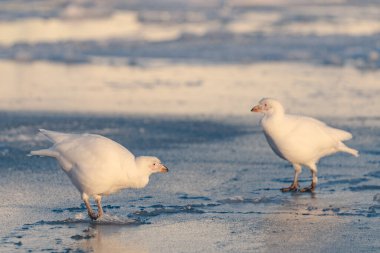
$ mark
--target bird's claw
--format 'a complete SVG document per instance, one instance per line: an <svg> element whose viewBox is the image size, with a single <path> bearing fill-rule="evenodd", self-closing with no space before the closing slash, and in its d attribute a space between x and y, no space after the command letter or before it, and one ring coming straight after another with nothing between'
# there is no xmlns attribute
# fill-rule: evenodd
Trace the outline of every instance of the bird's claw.
<svg viewBox="0 0 380 253"><path fill-rule="evenodd" d="M298 190L298 186L294 185L289 186L291 187L281 188L282 193L283 192L296 191Z"/></svg>
<svg viewBox="0 0 380 253"><path fill-rule="evenodd" d="M314 189L316 188L312 187L307 187L303 188L299 191L302 192L314 192Z"/></svg>
<svg viewBox="0 0 380 253"><path fill-rule="evenodd" d="M100 215L98 215L93 212L88 212L88 214L92 221L93 220L98 220L96 219L100 218Z"/></svg>
<svg viewBox="0 0 380 253"><path fill-rule="evenodd" d="M303 192L309 192L313 193L316 187L316 185L313 181L310 186L311 187L306 187L301 189L300 191Z"/></svg>

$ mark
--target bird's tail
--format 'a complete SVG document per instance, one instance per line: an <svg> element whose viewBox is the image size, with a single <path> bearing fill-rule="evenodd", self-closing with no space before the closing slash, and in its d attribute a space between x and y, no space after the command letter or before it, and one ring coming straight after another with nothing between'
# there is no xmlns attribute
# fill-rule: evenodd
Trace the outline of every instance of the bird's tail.
<svg viewBox="0 0 380 253"><path fill-rule="evenodd" d="M57 157L57 155L58 155L56 151L49 149L43 149L39 150L31 151L28 155L28 156L39 155L37 156L42 156Z"/></svg>
<svg viewBox="0 0 380 253"><path fill-rule="evenodd" d="M338 148L339 151L343 152L348 153L356 157L360 156L359 155L359 151L354 149L350 148L344 144L345 143L340 142Z"/></svg>

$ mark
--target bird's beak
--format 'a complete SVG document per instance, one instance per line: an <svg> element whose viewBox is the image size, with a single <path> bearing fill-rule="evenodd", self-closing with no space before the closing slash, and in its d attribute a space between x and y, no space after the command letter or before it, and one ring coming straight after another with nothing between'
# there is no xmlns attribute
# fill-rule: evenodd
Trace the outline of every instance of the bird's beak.
<svg viewBox="0 0 380 253"><path fill-rule="evenodd" d="M262 108L261 105L258 105L254 106L251 110L251 112L262 112Z"/></svg>
<svg viewBox="0 0 380 253"><path fill-rule="evenodd" d="M162 166L159 171L159 172L163 173L167 173L169 171L167 167L163 165Z"/></svg>

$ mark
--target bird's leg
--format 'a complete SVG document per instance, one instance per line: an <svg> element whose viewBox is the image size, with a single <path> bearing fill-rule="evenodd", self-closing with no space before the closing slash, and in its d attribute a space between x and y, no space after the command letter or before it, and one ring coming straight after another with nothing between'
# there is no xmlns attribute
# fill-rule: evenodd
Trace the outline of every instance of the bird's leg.
<svg viewBox="0 0 380 253"><path fill-rule="evenodd" d="M318 183L317 173L317 169L316 165L312 165L308 167L310 168L312 175L312 182L310 187L306 187L301 189L301 192L314 192L314 191L316 187L317 181Z"/></svg>
<svg viewBox="0 0 380 253"><path fill-rule="evenodd" d="M95 200L97 204L98 210L98 214L97 218L101 218L99 217L103 216L103 210L101 204L101 196L99 195L98 194L95 198Z"/></svg>
<svg viewBox="0 0 380 253"><path fill-rule="evenodd" d="M94 212L91 207L89 200L89 198L87 194L83 193L82 196L82 198L84 202L88 212L88 214L92 220L96 220L98 217Z"/></svg>
<svg viewBox="0 0 380 253"><path fill-rule="evenodd" d="M302 168L301 165L297 164L293 164L293 165L295 171L293 183L292 182L291 186L284 188L281 189L282 192L297 191L297 190L299 186L298 181L298 177L301 172L302 172Z"/></svg>

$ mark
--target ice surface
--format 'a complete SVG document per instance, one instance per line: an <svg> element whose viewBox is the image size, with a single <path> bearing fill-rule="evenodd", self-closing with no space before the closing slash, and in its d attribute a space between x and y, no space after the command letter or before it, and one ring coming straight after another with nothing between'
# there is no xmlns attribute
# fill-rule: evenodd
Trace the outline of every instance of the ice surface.
<svg viewBox="0 0 380 253"><path fill-rule="evenodd" d="M362 251L375 252L380 249L378 238L380 210L378 202L378 189L373 187L379 185L378 169L379 127L360 127L356 119L329 119L331 124L344 129L350 129L355 138L349 144L361 151L361 156L357 159L341 154L323 159L319 166L319 184L315 194L293 193L284 194L278 189L291 183L293 171L290 165L276 157L269 148L254 119L242 117L227 117L218 119L169 117L143 117L81 116L1 113L0 136L12 135L12 138L3 138L1 142L0 187L2 193L1 220L1 252L26 251L38 252L44 250L51 252L63 251L102 252L111 250L125 252L249 252L308 251L319 252ZM154 175L146 189L125 191L104 198L105 217L99 221L90 221L78 193L52 159L26 156L30 149L45 146L45 140L35 137L38 127L70 132L87 132L101 133L125 145L137 154L150 154L159 156L170 168L170 173L163 175ZM306 169L301 175L300 185L308 185L311 179Z"/></svg>

